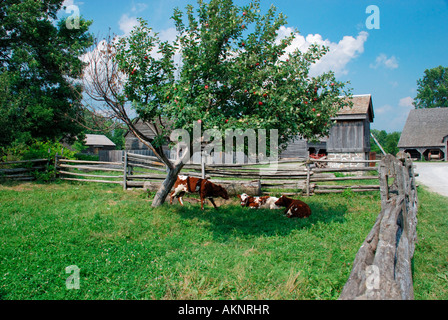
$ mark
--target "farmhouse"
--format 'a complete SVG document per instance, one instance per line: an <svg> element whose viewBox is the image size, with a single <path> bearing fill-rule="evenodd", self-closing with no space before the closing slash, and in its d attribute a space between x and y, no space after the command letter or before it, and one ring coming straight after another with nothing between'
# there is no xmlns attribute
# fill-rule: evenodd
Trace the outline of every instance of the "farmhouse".
<svg viewBox="0 0 448 320"><path fill-rule="evenodd" d="M398 148L402 151L409 153L411 157L423 160L440 159L448 160L447 152L448 146L448 108L430 108L428 109L417 109L411 110L409 114L398 144Z"/></svg>
<svg viewBox="0 0 448 320"><path fill-rule="evenodd" d="M86 134L86 137L85 144L88 148L84 151L84 153L93 154L97 154L102 150L115 150L116 146L111 140L104 135L88 134Z"/></svg>
<svg viewBox="0 0 448 320"><path fill-rule="evenodd" d="M334 119L336 123L330 130L329 136L317 142L311 142L299 138L288 146L281 154L281 158L287 158L306 157L311 154L325 154L329 159L338 160L368 160L370 151L370 125L374 119L374 113L373 109L372 98L370 94L364 95L354 95L352 98L353 105L351 108L347 106L340 110Z"/></svg>

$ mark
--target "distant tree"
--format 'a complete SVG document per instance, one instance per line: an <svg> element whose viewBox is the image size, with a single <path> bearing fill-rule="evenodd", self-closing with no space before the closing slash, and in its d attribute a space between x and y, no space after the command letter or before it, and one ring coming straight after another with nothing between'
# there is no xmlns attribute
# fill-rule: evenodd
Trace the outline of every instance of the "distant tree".
<svg viewBox="0 0 448 320"><path fill-rule="evenodd" d="M386 153L390 154L395 155L399 152L399 148L397 147L401 134L400 132L396 132L388 133L384 130L380 130L372 129L371 131L379 143ZM371 150L372 152L381 153L381 151L379 147L373 139L374 138L370 138Z"/></svg>
<svg viewBox="0 0 448 320"><path fill-rule="evenodd" d="M84 63L78 58L92 43L92 37L88 32L90 22L80 19L78 28L68 29L64 20L58 20L57 15L63 4L63 0L7 0L0 2L0 139L0 147L10 145L15 141L28 143L34 139L51 140L64 138L73 141L77 135L82 132L82 128L76 120L82 113L79 93L82 87L75 81L81 77Z"/></svg>
<svg viewBox="0 0 448 320"><path fill-rule="evenodd" d="M448 107L448 68L440 66L432 69L425 70L425 74L423 78L417 81L418 88L417 89L417 95L414 100L414 105L416 109L425 108L429 108Z"/></svg>

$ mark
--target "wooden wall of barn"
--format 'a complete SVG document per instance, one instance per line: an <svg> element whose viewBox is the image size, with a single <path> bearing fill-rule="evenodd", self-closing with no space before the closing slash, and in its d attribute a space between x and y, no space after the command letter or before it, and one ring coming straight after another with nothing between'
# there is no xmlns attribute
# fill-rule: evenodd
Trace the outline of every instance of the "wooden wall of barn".
<svg viewBox="0 0 448 320"><path fill-rule="evenodd" d="M327 143L327 152L335 153L352 152L366 152L370 151L370 125L367 119L362 120L340 120L331 128L329 137Z"/></svg>

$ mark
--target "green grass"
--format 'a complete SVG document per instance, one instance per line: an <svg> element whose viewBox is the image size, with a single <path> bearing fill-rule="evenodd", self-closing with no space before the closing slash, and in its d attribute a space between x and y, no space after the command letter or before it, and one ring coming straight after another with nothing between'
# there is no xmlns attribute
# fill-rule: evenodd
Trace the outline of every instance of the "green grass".
<svg viewBox="0 0 448 320"><path fill-rule="evenodd" d="M239 207L236 199L226 202L220 201L221 208L216 212L208 203L204 212L192 197L185 207L167 204L157 209L151 208L147 194L142 191L123 191L121 186L61 182L50 184L0 184L0 299L263 299L337 299L350 273L356 252L373 225L380 209L379 195L375 193L320 195L305 199L314 213L307 219L288 219L282 216L280 211L254 210ZM447 299L446 281L447 263L446 235L448 231L446 213L446 201L423 190L421 197L422 207L419 229L421 233L414 264L416 298ZM81 269L80 290L67 290L65 267L75 265ZM433 224L436 215L441 221Z"/></svg>
<svg viewBox="0 0 448 320"><path fill-rule="evenodd" d="M448 202L448 198L432 193L421 187L419 189L419 207L417 229L418 240L414 257L414 291L416 299L427 300L448 300Z"/></svg>

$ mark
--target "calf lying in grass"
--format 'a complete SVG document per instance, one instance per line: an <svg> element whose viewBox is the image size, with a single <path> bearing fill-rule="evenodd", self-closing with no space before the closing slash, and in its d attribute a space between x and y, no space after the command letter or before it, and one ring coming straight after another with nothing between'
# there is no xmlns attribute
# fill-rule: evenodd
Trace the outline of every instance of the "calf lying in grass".
<svg viewBox="0 0 448 320"><path fill-rule="evenodd" d="M238 196L241 201L241 207L258 208L279 209L279 207L275 205L275 203L278 199L278 198L267 196L256 197L247 195L248 194L242 193L244 194L238 195Z"/></svg>
<svg viewBox="0 0 448 320"><path fill-rule="evenodd" d="M286 207L285 214L287 217L291 218L295 217L302 218L306 218L310 216L311 214L311 210L309 206L307 204L300 200L296 200L285 196L281 196L275 203L275 205L283 207Z"/></svg>
<svg viewBox="0 0 448 320"><path fill-rule="evenodd" d="M205 179L179 175L174 186L174 190L170 196L170 204L172 204L174 197L178 198L179 203L183 206L183 202L182 197L187 193L193 193L198 192L200 196L201 204L201 209L204 210L204 203L206 198L210 200L215 209L218 209L213 199L215 197L221 197L226 200L230 199L226 190L226 189L219 185L217 185Z"/></svg>

